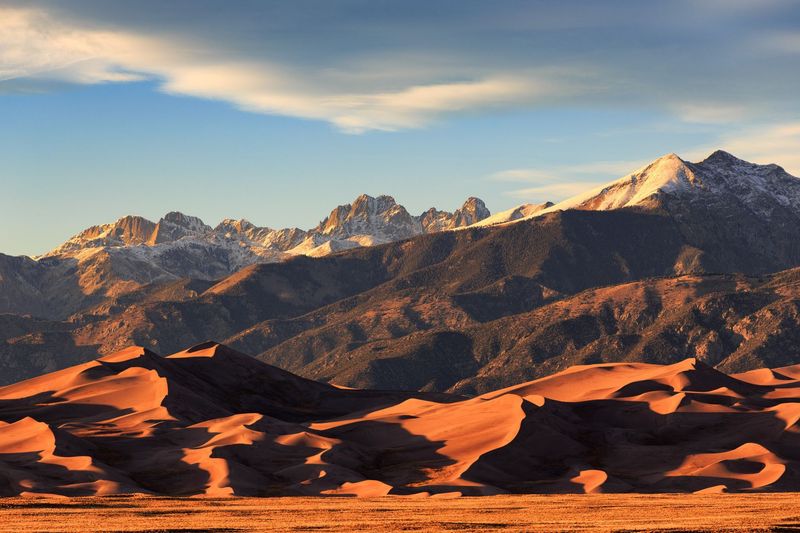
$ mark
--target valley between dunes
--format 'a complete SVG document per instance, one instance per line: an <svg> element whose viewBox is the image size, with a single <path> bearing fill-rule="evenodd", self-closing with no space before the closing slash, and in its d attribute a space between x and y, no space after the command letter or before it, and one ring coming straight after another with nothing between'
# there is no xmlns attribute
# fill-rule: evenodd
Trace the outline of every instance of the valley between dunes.
<svg viewBox="0 0 800 533"><path fill-rule="evenodd" d="M727 375L691 358L672 365L617 363L573 367L548 377L471 398L449 394L348 389L305 379L210 341L165 358L138 347L0 389L0 496L103 496L128 494L219 497L238 496L463 496L517 493L707 493L800 490L800 366Z"/></svg>

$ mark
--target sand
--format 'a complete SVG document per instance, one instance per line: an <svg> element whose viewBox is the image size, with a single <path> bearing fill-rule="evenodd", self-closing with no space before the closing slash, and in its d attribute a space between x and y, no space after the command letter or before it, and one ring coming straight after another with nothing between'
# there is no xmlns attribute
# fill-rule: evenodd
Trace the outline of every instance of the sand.
<svg viewBox="0 0 800 533"><path fill-rule="evenodd" d="M164 358L137 346L90 362L0 389L0 496L105 496L130 494L176 496L356 496L366 498L401 495L422 498L532 493L544 494L785 492L800 491L800 369L792 367L729 376L691 358L673 365L617 364L579 366L542 379L474 398L425 393L351 390L304 379L212 342Z"/></svg>
<svg viewBox="0 0 800 533"><path fill-rule="evenodd" d="M797 493L760 494L694 495L536 495L444 499L394 497L374 498L230 498L226 499L130 497L51 499L14 498L0 500L0 532L50 531L55 532L90 531L247 531L390 532L481 531L485 532L534 531L548 532L569 531L724 531L733 532L800 531L800 515L796 509Z"/></svg>

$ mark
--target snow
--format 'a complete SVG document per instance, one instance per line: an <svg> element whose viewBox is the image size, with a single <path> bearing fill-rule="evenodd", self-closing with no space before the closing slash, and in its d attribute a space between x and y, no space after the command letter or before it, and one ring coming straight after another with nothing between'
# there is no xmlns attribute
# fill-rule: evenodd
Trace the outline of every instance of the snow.
<svg viewBox="0 0 800 533"><path fill-rule="evenodd" d="M575 209L610 210L639 205L648 198L660 192L669 192L674 193L691 187L696 181L696 176L683 160L676 155L671 153L660 158L640 169L609 184L591 190L558 203L537 214L543 214L560 210Z"/></svg>
<svg viewBox="0 0 800 533"><path fill-rule="evenodd" d="M470 227L479 227L490 226L515 221L519 219L533 215L553 205L549 203L543 204L523 204L501 212L499 212L469 226Z"/></svg>
<svg viewBox="0 0 800 533"><path fill-rule="evenodd" d="M520 219L525 220L552 212L570 209L597 210L609 210L644 205L661 194L690 201L742 203L760 216L768 218L777 205L800 211L800 180L790 175L777 165L758 165L744 161L724 152L718 151L699 163L686 162L675 154L669 154L636 171L613 182L590 190Z"/></svg>
<svg viewBox="0 0 800 533"><path fill-rule="evenodd" d="M280 261L293 255L321 256L351 248L392 242L435 230L434 226L424 228L421 220L425 213L417 217L411 215L391 197L361 195L351 204L339 206L314 229L305 231L295 228L273 229L256 226L244 219L225 219L212 229L199 218L176 212L167 213L157 224L140 217L124 217L113 223L92 227L74 236L57 248L37 258L76 259L82 262L103 254L114 261L115 267L127 271L131 279L145 278L149 280L165 277L195 277L206 278L231 273L249 264ZM455 214L437 210L437 224L451 226L489 213L478 198L470 198Z"/></svg>

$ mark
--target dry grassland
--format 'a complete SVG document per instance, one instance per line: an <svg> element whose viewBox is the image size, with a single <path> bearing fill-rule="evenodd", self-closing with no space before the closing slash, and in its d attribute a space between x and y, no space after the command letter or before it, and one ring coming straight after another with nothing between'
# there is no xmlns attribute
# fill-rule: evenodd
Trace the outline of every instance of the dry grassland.
<svg viewBox="0 0 800 533"><path fill-rule="evenodd" d="M797 506L799 494L779 494L684 495L540 495L457 498L452 499L391 497L369 499L329 498L239 498L219 499L197 498L123 497L58 499L40 498L12 498L0 500L0 532L45 531L315 531L319 532L372 531L650 531L800 531L800 510Z"/></svg>

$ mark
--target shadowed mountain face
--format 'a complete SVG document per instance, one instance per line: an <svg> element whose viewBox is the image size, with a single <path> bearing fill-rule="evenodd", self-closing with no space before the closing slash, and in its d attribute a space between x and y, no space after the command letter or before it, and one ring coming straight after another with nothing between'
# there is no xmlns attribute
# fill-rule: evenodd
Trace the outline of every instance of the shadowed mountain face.
<svg viewBox="0 0 800 533"><path fill-rule="evenodd" d="M363 248L319 259L300 257L285 262L250 266L209 286L199 282L159 283L103 302L71 317L67 323L50 323L60 331L68 329L72 346L90 346L101 353L109 353L135 342L167 353L210 337L226 339L267 320L293 320L330 304L352 305L350 298L371 298L379 308L408 295L418 298L456 297L482 321L533 308L554 294L571 293L588 287L674 273L685 253L679 234L661 216L626 212L591 213L574 211L554 214L504 228L483 228L433 234L382 246ZM60 354L73 353L68 344L56 346L40 339L50 326L32 330L30 335L3 335L7 340L0 355L11 363L33 347L40 353L51 353L51 360L37 371L58 369ZM8 366L14 369L40 363L24 359ZM424 327L411 316L412 327L405 334ZM5 380L23 379L27 374L2 375ZM315 358L314 352L297 356ZM488 305L482 309L483 294Z"/></svg>
<svg viewBox="0 0 800 533"><path fill-rule="evenodd" d="M72 496L144 493L164 495L289 495L482 494L517 493L795 491L800 488L797 422L800 417L800 369L792 367L729 376L691 358L673 365L625 364L578 366L546 378L469 399L452 395L344 389L303 379L220 345L208 342L165 358L138 347L0 389L0 495L53 494Z"/></svg>
<svg viewBox="0 0 800 533"><path fill-rule="evenodd" d="M670 363L688 355L727 371L742 371L767 365L780 366L800 361L800 273L796 269L760 279L729 275L683 276L646 280L581 291L576 295L549 294L514 278L494 294L418 297L408 293L390 303L378 296L380 304L367 297L350 299L351 305L335 304L290 321L268 320L230 338L226 341L264 360L312 378L361 387L399 387L475 394L553 373L575 364L626 361ZM505 316L486 320L486 304L473 311L474 300L495 302L493 309L514 310ZM520 298L507 304L503 290Z"/></svg>
<svg viewBox="0 0 800 533"><path fill-rule="evenodd" d="M732 363L738 369L793 363L797 292L792 272L774 279L686 274L715 259L687 242L667 216L622 210L605 212L565 211L506 226L440 233L384 246L364 248L318 259L303 258L249 267L216 283L198 281L151 285L145 290L106 301L62 323L20 318L4 332L0 350L6 383L66 366L97 353L110 353L134 342L167 353L212 336L301 375L351 386L477 392L541 376L574 363L625 360L676 361L693 354L713 364ZM753 334L749 323L768 324L772 335ZM678 280L654 278L682 274Z"/></svg>
<svg viewBox="0 0 800 533"><path fill-rule="evenodd" d="M135 246L104 247L92 255L94 278L81 268L49 265L50 259L0 258L0 303L24 302L13 316L0 317L0 383L9 383L138 344L165 354L212 337L305 377L349 386L444 391L475 394L553 373L573 364L624 361L676 362L690 355L721 369L738 371L765 366L782 366L800 361L797 267L800 263L800 190L799 181L775 165L752 165L719 151L701 163L688 163L671 154L612 184L555 206L520 206L493 221L479 200L471 199L459 210L446 216L433 209L414 218L388 197L362 197L333 211L312 233L332 239L378 227L398 238L409 235L400 230L416 225L435 232L315 258L301 255L278 263L254 264L211 281L218 263L193 254L195 242L185 235L161 259L193 274L181 279L152 277L152 282L108 295L93 282L114 277L121 264L145 277L153 263L131 259ZM133 243L156 231L141 221L127 220L111 236ZM200 221L176 214L163 222L164 231L207 231ZM65 320L46 320L19 315L52 316L46 310L80 302L80 309ZM223 234L246 234L250 240L266 238L252 225L230 221ZM484 218L480 222L456 231L439 231Z"/></svg>

